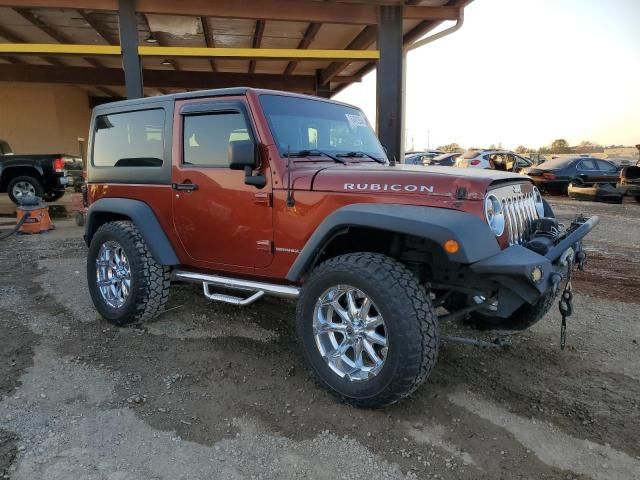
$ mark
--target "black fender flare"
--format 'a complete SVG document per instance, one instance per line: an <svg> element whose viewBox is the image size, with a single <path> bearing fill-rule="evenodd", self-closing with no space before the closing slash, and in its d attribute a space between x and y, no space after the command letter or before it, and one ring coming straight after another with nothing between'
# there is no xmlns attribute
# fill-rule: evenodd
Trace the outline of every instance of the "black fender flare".
<svg viewBox="0 0 640 480"><path fill-rule="evenodd" d="M20 159L12 159L5 165L0 165L0 185L8 185L9 182L6 181L5 176L7 173L11 173L12 170L16 168L22 168L33 169L39 175L40 179L44 179L44 171L42 167L38 165L24 161L20 161Z"/></svg>
<svg viewBox="0 0 640 480"><path fill-rule="evenodd" d="M122 198L104 198L96 201L90 207L87 214L84 239L88 247L93 236L100 225L97 220L98 214L102 212L111 214L115 214L128 217L136 225L148 246L150 251L154 258L159 264L168 266L180 264L179 260L171 244L152 209L148 204L138 200Z"/></svg>
<svg viewBox="0 0 640 480"><path fill-rule="evenodd" d="M447 240L456 240L460 246L459 252L447 255L452 262L468 264L482 260L501 252L496 238L486 223L480 218L472 214L450 209L408 205L366 203L368 204L351 204L338 209L323 220L309 239L287 274L287 280L297 282L312 265L319 252L335 233L342 229L355 226L360 227L367 227L429 239L442 246Z"/></svg>

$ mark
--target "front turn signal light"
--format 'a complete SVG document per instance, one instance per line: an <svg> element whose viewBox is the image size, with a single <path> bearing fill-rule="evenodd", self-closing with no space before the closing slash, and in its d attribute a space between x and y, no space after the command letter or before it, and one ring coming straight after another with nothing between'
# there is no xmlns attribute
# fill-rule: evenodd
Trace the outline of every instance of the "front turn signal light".
<svg viewBox="0 0 640 480"><path fill-rule="evenodd" d="M447 240L444 244L443 246L445 251L450 254L454 254L458 252L460 248L458 242L454 240Z"/></svg>

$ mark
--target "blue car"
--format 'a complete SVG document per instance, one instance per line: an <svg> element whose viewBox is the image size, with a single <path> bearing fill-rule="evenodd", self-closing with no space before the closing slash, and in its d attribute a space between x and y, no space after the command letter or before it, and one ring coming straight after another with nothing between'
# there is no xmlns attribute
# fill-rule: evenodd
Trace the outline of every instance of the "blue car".
<svg viewBox="0 0 640 480"><path fill-rule="evenodd" d="M569 185L576 187L587 186L598 184L609 184L615 187L619 179L620 174L616 165L609 161L591 157L576 156L552 159L541 164L524 169L521 173L529 175L540 190L559 193L567 193Z"/></svg>

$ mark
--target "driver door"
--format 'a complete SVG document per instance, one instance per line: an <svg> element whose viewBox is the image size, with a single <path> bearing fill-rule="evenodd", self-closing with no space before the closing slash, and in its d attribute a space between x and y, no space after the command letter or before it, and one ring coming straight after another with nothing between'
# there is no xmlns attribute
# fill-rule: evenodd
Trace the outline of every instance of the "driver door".
<svg viewBox="0 0 640 480"><path fill-rule="evenodd" d="M177 101L174 116L174 159L172 175L174 228L184 249L194 262L207 266L239 267L243 270L268 266L271 262L273 233L270 183L260 190L251 185L245 185L245 172L229 169L228 152L230 142L248 140L258 143L248 108L243 97L226 97L220 100L202 99ZM270 175L263 171L268 180ZM262 165L263 170L269 167Z"/></svg>

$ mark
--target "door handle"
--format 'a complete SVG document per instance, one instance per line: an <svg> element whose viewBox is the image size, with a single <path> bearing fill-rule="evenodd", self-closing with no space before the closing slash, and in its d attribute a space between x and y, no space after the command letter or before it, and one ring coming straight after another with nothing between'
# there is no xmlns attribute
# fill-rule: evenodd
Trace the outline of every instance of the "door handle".
<svg viewBox="0 0 640 480"><path fill-rule="evenodd" d="M172 189L180 191L194 191L198 189L198 185L191 183L172 183Z"/></svg>

